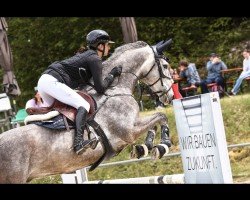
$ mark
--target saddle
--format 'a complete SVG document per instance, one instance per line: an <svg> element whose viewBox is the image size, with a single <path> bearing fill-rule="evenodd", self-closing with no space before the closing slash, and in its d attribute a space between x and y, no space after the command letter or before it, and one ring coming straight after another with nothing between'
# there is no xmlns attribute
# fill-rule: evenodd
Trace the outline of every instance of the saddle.
<svg viewBox="0 0 250 200"><path fill-rule="evenodd" d="M89 170L89 171L93 171L104 159L108 159L112 157L117 154L112 147L107 137L99 124L94 120L94 116L97 110L97 104L94 98L90 95L85 92L81 91L76 92L90 104L90 108L89 112L87 116L87 124L91 126L95 131L98 139L96 143L90 148L93 148L93 150L96 146L98 141L100 141L104 149L104 152L102 156L94 163L92 165ZM77 111L74 107L67 105L57 100L55 100L55 102L49 107L34 108L30 108L26 109L26 110L29 115L45 114L53 110L57 111L67 118L68 119L74 123ZM88 128L86 127L88 132L90 133Z"/></svg>
<svg viewBox="0 0 250 200"><path fill-rule="evenodd" d="M45 114L53 110L56 110L68 119L73 122L75 121L75 118L77 111L75 108L69 105L63 103L57 100L55 100L55 102L49 107L34 108L34 107L29 108L26 110L29 115L41 114ZM76 92L90 104L90 109L87 118L93 117L93 115L97 109L97 105L96 102L93 97L88 94L87 93L82 91L80 91Z"/></svg>

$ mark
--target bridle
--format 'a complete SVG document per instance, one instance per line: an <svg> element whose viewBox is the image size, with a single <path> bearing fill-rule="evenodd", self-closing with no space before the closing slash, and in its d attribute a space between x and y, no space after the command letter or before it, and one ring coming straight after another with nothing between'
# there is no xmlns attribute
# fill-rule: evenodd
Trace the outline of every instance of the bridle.
<svg viewBox="0 0 250 200"><path fill-rule="evenodd" d="M161 64L160 63L160 59L163 59L168 62L168 58L167 58L163 55L158 55L154 49L150 46L154 54L154 57L155 61L148 72L144 75L142 77L138 77L135 73L131 72L121 72L124 73L128 73L132 74L136 77L137 81L143 79L147 77L153 69L156 62L158 69L159 73L159 77L154 83L150 84L146 84L152 91L151 87L161 80L161 84L164 88L163 79L164 78L168 78L166 79L172 80L172 78L171 76L167 76L163 73ZM151 92L152 95L156 94L159 97L161 97L169 92L172 87L172 83L171 85L168 89L158 90L160 91ZM161 93L159 96L158 93Z"/></svg>
<svg viewBox="0 0 250 200"><path fill-rule="evenodd" d="M138 77L135 73L131 72L123 72L121 73L126 73L134 75L136 77L136 81L140 80L147 77L153 69L155 65L156 62L157 64L160 77L153 83L148 85L149 84L146 84L149 88L156 84L159 81L161 81L161 85L164 86L163 81L162 79L165 78L172 80L172 78L173 77L164 75L164 74L161 67L160 60L158 59L163 59L167 61L168 63L168 59L163 55L156 55L156 54L152 47L151 47L153 51L155 61L148 72L144 75L142 77ZM100 109L106 102L110 97L125 96L130 96L134 98L135 97L131 94L119 94L109 95L105 93L103 94L108 98L105 98L103 102L99 105L97 110L92 114L93 118ZM172 83L171 86L166 90L162 90L154 92L150 93L152 94L156 94L159 97L161 97L169 92L172 87ZM116 87L117 84L118 85L120 77L118 77L118 81L116 85L115 86L109 86L112 87ZM94 87L91 83L90 86ZM158 93L161 93L159 96Z"/></svg>

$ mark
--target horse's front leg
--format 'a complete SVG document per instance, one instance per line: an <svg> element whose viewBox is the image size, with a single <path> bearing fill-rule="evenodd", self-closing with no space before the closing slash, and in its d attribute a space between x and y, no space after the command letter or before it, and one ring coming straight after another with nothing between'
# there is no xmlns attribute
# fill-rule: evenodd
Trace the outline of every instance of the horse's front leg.
<svg viewBox="0 0 250 200"><path fill-rule="evenodd" d="M157 112L159 113L156 113L151 116L147 116L138 118L134 124L133 133L133 140L135 141L137 138L150 129L153 129L156 124L159 123L161 125L161 129L164 126L168 127L167 123L168 124L166 115L163 113Z"/></svg>
<svg viewBox="0 0 250 200"><path fill-rule="evenodd" d="M137 119L136 123L135 124L135 128L136 132L134 133L135 139L135 140L143 133L147 131L145 130L153 129L153 127L157 124L155 123L160 123L161 127L161 142L159 143L167 145L169 147L171 147L171 142L169 136L169 129L166 115L162 113L157 113L152 116L145 117ZM148 134L150 134L149 132ZM148 138L150 138L149 136ZM146 144L146 141L145 142Z"/></svg>
<svg viewBox="0 0 250 200"><path fill-rule="evenodd" d="M140 145L137 145L133 146L133 149L131 153L131 157L134 158L139 158L143 156L147 156L148 152L149 151L153 149L153 158L161 158L161 157L169 152L169 147L171 146L171 142L169 136L169 129L167 123L167 118L165 114L161 113L157 113L152 116L150 116L139 118L137 120L134 127L135 131L133 133L135 138L133 139L135 140L148 129L148 133L145 142L145 146L144 144ZM157 124L155 123L160 123L161 127L161 142L158 146L153 146L153 141L154 141L156 129L151 129Z"/></svg>

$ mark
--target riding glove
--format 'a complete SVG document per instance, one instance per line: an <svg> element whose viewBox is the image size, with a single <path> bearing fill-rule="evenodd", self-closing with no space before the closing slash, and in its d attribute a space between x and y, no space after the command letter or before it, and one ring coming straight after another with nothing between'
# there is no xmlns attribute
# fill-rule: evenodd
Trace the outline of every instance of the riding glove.
<svg viewBox="0 0 250 200"><path fill-rule="evenodd" d="M111 74L115 77L119 76L121 74L122 70L122 66L120 65L115 67L111 70L110 74Z"/></svg>

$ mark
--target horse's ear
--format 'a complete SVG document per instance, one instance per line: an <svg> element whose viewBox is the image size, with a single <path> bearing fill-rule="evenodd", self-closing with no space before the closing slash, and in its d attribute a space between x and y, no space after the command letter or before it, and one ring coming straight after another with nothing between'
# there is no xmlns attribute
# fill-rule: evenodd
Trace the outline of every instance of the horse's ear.
<svg viewBox="0 0 250 200"><path fill-rule="evenodd" d="M167 47L172 43L172 39L170 39L166 41L162 41L156 45L156 49L158 54L162 54L164 50L166 50Z"/></svg>
<svg viewBox="0 0 250 200"><path fill-rule="evenodd" d="M164 40L163 40L159 42L155 45L153 46L161 46L164 42Z"/></svg>

